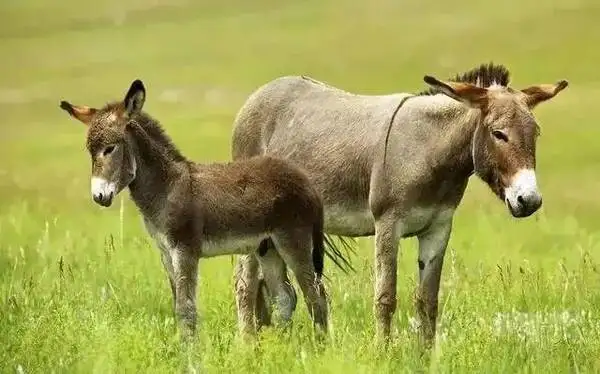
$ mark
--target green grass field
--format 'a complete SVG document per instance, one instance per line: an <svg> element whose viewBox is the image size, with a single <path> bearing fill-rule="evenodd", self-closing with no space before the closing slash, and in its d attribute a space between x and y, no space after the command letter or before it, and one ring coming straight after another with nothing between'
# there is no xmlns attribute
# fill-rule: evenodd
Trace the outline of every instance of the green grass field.
<svg viewBox="0 0 600 374"><path fill-rule="evenodd" d="M264 0L248 1L134 0L66 1L3 0L0 6L0 275L0 368L2 373L121 373L125 372L298 373L472 372L477 373L600 372L600 129L600 64L600 6L596 0L509 0L499 2L424 0L420 1ZM458 213L443 272L439 337L430 357L420 357L413 326L414 311L412 297L417 275L415 240L402 241L399 271L399 299L393 327L394 341L386 352L374 345L372 238L363 238L353 262L358 273L346 275L332 266L326 267L331 303L331 340L324 348L312 344L309 317L300 298L290 336L271 329L264 331L256 348L238 343L231 256L201 261L198 303L200 316L199 343L189 351L180 350L171 309L171 293L156 249L145 233L140 218L125 192L109 210L92 203L89 191L90 161L84 145L86 129L59 109L59 100L96 106L123 96L133 79L142 78L149 89L145 109L159 119L184 154L198 161L228 160L232 119L252 89L280 75L305 74L357 93L381 93L422 90L424 74L446 77L492 60L511 68L515 88L568 78L570 87L535 111L543 132L538 144L538 176L545 202L540 212L526 220L515 220L479 180L473 178Z"/></svg>

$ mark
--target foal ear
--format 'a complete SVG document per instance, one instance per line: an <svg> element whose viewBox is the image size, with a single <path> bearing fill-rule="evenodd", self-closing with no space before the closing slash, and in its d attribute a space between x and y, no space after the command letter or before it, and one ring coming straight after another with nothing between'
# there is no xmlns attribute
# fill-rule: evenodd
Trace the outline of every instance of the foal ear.
<svg viewBox="0 0 600 374"><path fill-rule="evenodd" d="M124 103L127 115L130 116L138 113L141 111L145 101L146 93L145 88L142 81L137 79L133 81L124 99Z"/></svg>
<svg viewBox="0 0 600 374"><path fill-rule="evenodd" d="M86 106L79 106L73 105L66 101L61 101L60 108L66 111L73 117L85 124L88 126L94 114L97 110Z"/></svg>
<svg viewBox="0 0 600 374"><path fill-rule="evenodd" d="M568 81L562 80L554 84L543 84L529 87L520 91L525 94L525 100L527 104L530 108L533 108L542 102L551 99L568 86Z"/></svg>
<svg viewBox="0 0 600 374"><path fill-rule="evenodd" d="M434 77L426 75L424 78L425 83L438 90L444 94L454 99L462 102L472 107L481 108L487 104L487 90L468 83L445 81L441 81Z"/></svg>

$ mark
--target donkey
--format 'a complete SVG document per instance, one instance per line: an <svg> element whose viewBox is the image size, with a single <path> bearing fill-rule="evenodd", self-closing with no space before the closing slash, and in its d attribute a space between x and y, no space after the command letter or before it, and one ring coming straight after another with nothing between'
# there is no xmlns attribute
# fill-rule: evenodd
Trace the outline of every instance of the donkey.
<svg viewBox="0 0 600 374"><path fill-rule="evenodd" d="M73 105L63 100L59 106L76 119L88 125L87 146L92 164L91 193L94 201L104 207L109 207L115 196L128 186L132 199L142 216L146 228L160 250L163 264L169 279L173 297L174 308L183 337L189 337L196 332L196 293L199 259L223 255L240 254L252 255L261 241L268 239L274 243L276 250L272 252L292 269L302 291L310 314L319 331L326 332L328 315L327 297L321 278L323 273L325 248L323 228L323 207L321 197L303 172L289 162L267 156L260 156L225 164L196 164L182 155L156 120L142 110L147 92L141 80L134 80L122 101L110 102L100 109ZM236 298L240 331L247 337L255 333L254 306L257 297L252 284L239 283ZM272 263L267 260L260 261L265 273L278 274L268 268ZM258 269L246 268L246 272L253 273Z"/></svg>
<svg viewBox="0 0 600 374"><path fill-rule="evenodd" d="M325 233L352 238L375 235L375 266L374 309L377 337L385 341L389 338L391 321L396 308L396 292L398 243L401 238L418 237L418 261L419 283L415 293L415 304L420 323L419 334L421 341L429 345L435 336L440 280L444 256L451 232L454 213L462 198L470 176L476 173L506 205L513 217L528 217L541 207L542 198L535 180L537 126L532 110L537 104L552 98L569 84L566 80L517 90L509 87L510 72L501 64L484 64L445 82L429 75L423 78L430 88L417 94L401 93L377 96L353 94L306 76L284 76L267 83L255 90L240 109L235 119L232 140L232 155L235 160L266 154L282 157L302 166L322 196L325 207ZM256 257L241 255L237 264L242 268L255 266ZM266 289L284 290L275 279L265 278ZM261 244L271 249L273 243L266 240ZM253 279L244 278L245 283L253 283ZM248 272L238 272L243 277Z"/></svg>

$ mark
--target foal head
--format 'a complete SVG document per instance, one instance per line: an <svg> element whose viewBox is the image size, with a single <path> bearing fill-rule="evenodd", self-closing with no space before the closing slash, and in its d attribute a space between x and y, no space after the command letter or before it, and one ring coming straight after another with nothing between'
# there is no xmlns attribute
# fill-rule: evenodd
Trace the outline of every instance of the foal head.
<svg viewBox="0 0 600 374"><path fill-rule="evenodd" d="M135 80L131 85L123 101L110 103L99 109L92 108L87 106L76 106L62 100L60 107L72 116L88 126L86 145L91 157L92 165L91 192L94 202L106 207L110 206L114 197L134 180L136 175L136 160L127 134L126 128L132 117L141 112L145 99L145 89L143 83L139 80Z"/></svg>
<svg viewBox="0 0 600 374"><path fill-rule="evenodd" d="M472 146L472 157L475 173L486 182L498 197L503 200L514 217L527 217L539 209L542 203L542 198L537 186L535 171L536 161L536 143L539 132L539 128L531 110L538 104L552 98L569 84L564 79L554 84L542 84L519 90L508 87L509 73L503 66L482 66L452 81L442 81L430 76L424 76L424 81L437 91L453 98L471 107L481 110L481 120L478 124L473 135Z"/></svg>

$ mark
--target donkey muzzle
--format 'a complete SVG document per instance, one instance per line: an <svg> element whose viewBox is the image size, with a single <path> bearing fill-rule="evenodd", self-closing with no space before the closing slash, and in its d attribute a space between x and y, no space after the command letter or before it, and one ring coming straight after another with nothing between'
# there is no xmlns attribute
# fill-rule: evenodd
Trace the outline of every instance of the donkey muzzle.
<svg viewBox="0 0 600 374"><path fill-rule="evenodd" d="M520 196L516 206L515 206L509 202L507 204L512 215L516 218L522 218L530 216L534 213L541 207L542 203L542 199L539 195L536 197L526 199L521 197Z"/></svg>
<svg viewBox="0 0 600 374"><path fill-rule="evenodd" d="M112 201L116 193L116 186L114 182L109 182L103 178L97 177L93 177L91 181L91 191L94 202L104 207L109 207L112 203Z"/></svg>
<svg viewBox="0 0 600 374"><path fill-rule="evenodd" d="M505 189L505 197L506 203L512 215L517 218L528 217L537 211L542 206L542 197L538 190L535 173L533 169L522 169L516 173L511 180L511 185Z"/></svg>

